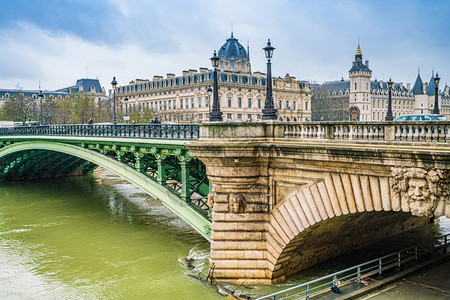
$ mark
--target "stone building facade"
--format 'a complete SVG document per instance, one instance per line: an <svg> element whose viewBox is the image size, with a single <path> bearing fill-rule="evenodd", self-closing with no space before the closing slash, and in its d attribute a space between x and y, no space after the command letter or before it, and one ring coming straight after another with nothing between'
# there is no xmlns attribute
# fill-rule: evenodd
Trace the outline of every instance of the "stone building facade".
<svg viewBox="0 0 450 300"><path fill-rule="evenodd" d="M312 119L315 121L344 121L348 120L369 121L384 121L387 111L389 91L387 85L387 81L379 80L372 80L372 72L369 67L369 60L363 61L362 51L358 45L354 61L349 72L349 79L344 81L343 77L340 81L325 82L321 85L317 84L312 86L314 90ZM433 109L435 100L435 83L432 75L430 81L423 83L419 73L412 89L409 83L405 85L401 82L398 83L394 82L392 90L392 109L394 118L407 114L422 114L431 113ZM450 120L450 106L449 87L445 86L442 92L438 94L440 113Z"/></svg>
<svg viewBox="0 0 450 300"><path fill-rule="evenodd" d="M153 113L160 121L178 123L196 123L208 121L211 107L207 89L213 85L213 71L207 68L200 68L199 70L191 69L187 71L183 71L181 76L169 73L164 77L155 75L152 80L135 79L127 85L118 87L116 95L119 101L119 108L122 112L136 110L151 109ZM261 72L252 72L249 55L249 51L242 46L232 34L220 48L218 54L220 58L218 72L219 99L224 121L256 121L261 120L266 94L266 74ZM287 74L283 77L273 78L273 95L275 106L278 110L278 119L284 121L306 121L311 120L311 90L308 82L299 80ZM127 110L125 106L124 97L128 97Z"/></svg>

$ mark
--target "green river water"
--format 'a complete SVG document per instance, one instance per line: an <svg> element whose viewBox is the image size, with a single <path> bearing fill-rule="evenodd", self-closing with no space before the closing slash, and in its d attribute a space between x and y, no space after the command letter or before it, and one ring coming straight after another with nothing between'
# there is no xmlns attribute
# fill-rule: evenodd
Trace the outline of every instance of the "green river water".
<svg viewBox="0 0 450 300"><path fill-rule="evenodd" d="M188 276L199 271L206 273L208 264L209 243L156 200L111 173L103 171L88 176L28 182L0 183L0 299L226 299L217 293L217 289ZM252 294L268 293L325 274L348 264L348 260L342 259L315 267L300 274L278 287L257 287L246 292ZM183 261L187 257L195 258L196 270L187 269ZM427 232L439 231L434 224Z"/></svg>

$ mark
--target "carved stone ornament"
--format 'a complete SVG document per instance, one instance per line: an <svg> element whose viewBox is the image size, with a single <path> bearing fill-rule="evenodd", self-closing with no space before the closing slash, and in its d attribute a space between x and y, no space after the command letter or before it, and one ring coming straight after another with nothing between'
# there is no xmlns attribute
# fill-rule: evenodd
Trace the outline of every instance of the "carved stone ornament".
<svg viewBox="0 0 450 300"><path fill-rule="evenodd" d="M244 196L241 194L231 194L230 197L229 206L230 212L235 213L244 213L246 204Z"/></svg>
<svg viewBox="0 0 450 300"><path fill-rule="evenodd" d="M433 216L438 217L444 214L445 206L449 200L450 194L450 187L449 182L450 178L448 170L417 168L397 167L392 168L393 181L392 188L395 194L404 202L408 203L411 213L416 216Z"/></svg>
<svg viewBox="0 0 450 300"><path fill-rule="evenodd" d="M215 194L214 188L213 191L212 189L208 195L207 206L208 204L209 208L212 208L214 204L214 200Z"/></svg>

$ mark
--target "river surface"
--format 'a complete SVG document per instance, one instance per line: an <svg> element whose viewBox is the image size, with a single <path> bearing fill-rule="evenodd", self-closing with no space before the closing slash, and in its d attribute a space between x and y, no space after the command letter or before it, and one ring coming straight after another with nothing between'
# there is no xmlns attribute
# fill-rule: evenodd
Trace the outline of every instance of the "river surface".
<svg viewBox="0 0 450 300"><path fill-rule="evenodd" d="M135 187L109 172L103 171L88 176L25 182L0 183L0 299L226 299L217 293L217 288L201 282L187 274L201 275L200 271L207 274L209 246L207 241L157 201ZM344 257L340 258L305 271L276 287L256 287L244 290L246 294L266 294L325 274L353 264L357 255L352 254L352 264ZM427 229L390 243L394 245L432 235L450 231L450 224L446 221L439 224L431 224ZM186 257L195 259L196 270L188 269L185 264ZM362 251L359 260L366 261L367 252Z"/></svg>

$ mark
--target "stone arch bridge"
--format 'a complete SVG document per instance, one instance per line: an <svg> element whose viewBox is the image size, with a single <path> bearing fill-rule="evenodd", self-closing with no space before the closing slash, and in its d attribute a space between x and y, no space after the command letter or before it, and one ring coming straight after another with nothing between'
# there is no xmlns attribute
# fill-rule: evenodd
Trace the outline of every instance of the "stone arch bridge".
<svg viewBox="0 0 450 300"><path fill-rule="evenodd" d="M198 125L84 125L27 127L18 129L0 129L0 180L13 180L88 173L98 165L115 172L157 198L211 242L210 262L215 264L215 276L222 281L251 284L269 284L283 281L288 276L304 268L342 253L350 248L379 240L429 222L432 218L444 215L450 218L450 122L429 122L418 124L392 122L322 123L297 123L264 122L260 123L217 123Z"/></svg>

